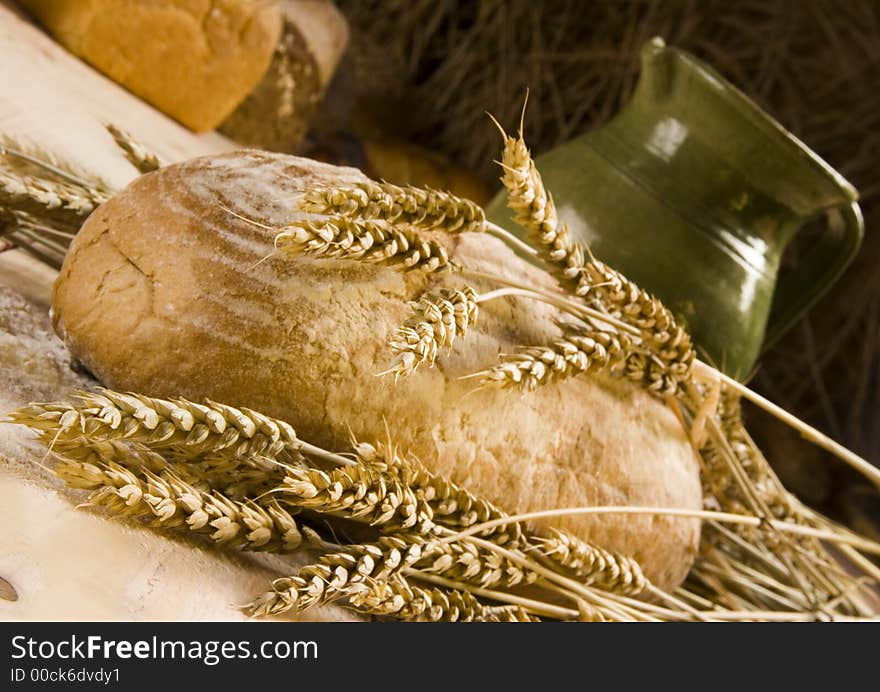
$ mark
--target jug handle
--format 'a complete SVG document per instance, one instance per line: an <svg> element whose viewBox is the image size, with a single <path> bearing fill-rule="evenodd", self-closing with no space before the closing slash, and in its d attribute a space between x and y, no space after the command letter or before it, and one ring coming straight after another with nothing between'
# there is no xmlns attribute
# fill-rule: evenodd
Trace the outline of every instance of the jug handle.
<svg viewBox="0 0 880 692"><path fill-rule="evenodd" d="M797 268L781 276L774 294L773 303L762 347L763 353L786 333L807 310L819 300L836 281L855 256L862 242L864 226L861 210L855 201L825 211L828 227L816 245L799 263Z"/></svg>

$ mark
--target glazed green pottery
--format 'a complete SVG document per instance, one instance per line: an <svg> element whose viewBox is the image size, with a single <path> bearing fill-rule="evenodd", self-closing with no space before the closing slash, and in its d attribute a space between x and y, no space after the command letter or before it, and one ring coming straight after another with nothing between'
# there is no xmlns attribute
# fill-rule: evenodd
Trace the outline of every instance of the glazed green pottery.
<svg viewBox="0 0 880 692"><path fill-rule="evenodd" d="M690 330L704 358L734 377L746 377L761 351L791 326L836 280L858 249L864 229L854 187L717 73L694 58L655 39L643 46L641 78L630 102L609 124L560 146L535 161L573 237L588 244L595 255L662 299ZM817 218L828 221L795 269L776 281L782 252L801 228ZM506 208L503 191L489 206L489 219L521 234Z"/></svg>

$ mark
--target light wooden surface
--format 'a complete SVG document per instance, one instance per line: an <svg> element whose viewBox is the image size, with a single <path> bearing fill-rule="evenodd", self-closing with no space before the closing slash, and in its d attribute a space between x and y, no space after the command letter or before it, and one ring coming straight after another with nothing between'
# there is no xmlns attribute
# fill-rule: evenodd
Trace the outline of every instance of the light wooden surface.
<svg viewBox="0 0 880 692"><path fill-rule="evenodd" d="M135 171L121 155L103 124L110 122L128 131L140 142L167 162L171 162L237 148L233 142L216 133L195 134L143 102L72 55L24 17L23 13L8 0L0 2L0 132L6 136L33 142L60 158L87 170L100 174L114 186L123 186L135 177Z"/></svg>

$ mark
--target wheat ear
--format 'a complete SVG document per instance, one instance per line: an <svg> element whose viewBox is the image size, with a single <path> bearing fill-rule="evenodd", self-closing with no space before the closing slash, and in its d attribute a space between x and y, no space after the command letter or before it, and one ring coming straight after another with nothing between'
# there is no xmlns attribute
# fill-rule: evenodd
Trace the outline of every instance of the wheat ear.
<svg viewBox="0 0 880 692"><path fill-rule="evenodd" d="M40 221L58 223L78 229L84 219L100 204L106 201L112 193L111 188L105 183L55 160L44 151L0 138L0 203L8 209L31 213Z"/></svg>
<svg viewBox="0 0 880 692"><path fill-rule="evenodd" d="M406 568L417 561L422 555L420 544L408 543L399 537L387 536L379 539L377 543L346 546L337 552L329 552L319 557L317 563L303 567L295 575L274 580L272 590L264 594L245 607L245 611L254 616L277 615L293 609L300 612L317 605L348 596L356 585L369 578L383 579Z"/></svg>
<svg viewBox="0 0 880 692"><path fill-rule="evenodd" d="M665 367L671 376L661 385L656 383L663 378L657 366L647 368L654 389L677 390L670 382L687 379L695 358L695 353L689 336L684 328L677 324L671 312L656 298L616 271L594 258L584 246L572 240L566 225L560 223L552 197L546 190L541 177L520 132L517 138L510 137L502 130L504 145L502 156L502 181L508 193L508 204L515 214L515 221L524 228L553 274L576 296L596 298L613 316L618 316L641 330L643 343L659 360L657 365Z"/></svg>
<svg viewBox="0 0 880 692"><path fill-rule="evenodd" d="M424 296L418 300L410 303L413 314L404 325L396 330L389 341L390 348L398 354L388 371L396 376L412 374L419 365L426 363L429 367L433 366L439 347L452 347L457 338L463 337L470 326L475 323L478 315L478 307L474 290L468 287L458 290L443 290L437 294Z"/></svg>
<svg viewBox="0 0 880 692"><path fill-rule="evenodd" d="M122 151L128 161L142 174L148 173L158 169L161 164L157 155L147 150L139 143L127 132L108 122L105 127L114 140L116 144Z"/></svg>
<svg viewBox="0 0 880 692"><path fill-rule="evenodd" d="M501 162L502 172L501 180L508 194L508 205L514 213L514 219L526 232L528 237L549 269L563 285L568 285L573 291L577 288L586 259L586 253L582 245L572 240L566 225L559 222L552 195L547 191L520 131L518 138L508 136L496 121L502 135L504 143Z"/></svg>
<svg viewBox="0 0 880 692"><path fill-rule="evenodd" d="M581 296L593 292L610 311L641 330L643 342L675 378L682 381L688 380L696 355L691 339L685 328L677 323L670 310L658 299L615 270L593 258L584 268L580 281L582 288L577 291Z"/></svg>
<svg viewBox="0 0 880 692"><path fill-rule="evenodd" d="M77 229L89 214L104 200L100 197L66 182L48 179L0 168L0 203L5 207L31 214L37 218Z"/></svg>
<svg viewBox="0 0 880 692"><path fill-rule="evenodd" d="M280 502L300 508L312 510L329 515L356 521L379 527L384 531L411 530L430 531L432 527L430 505L418 498L413 490L404 482L367 464L360 463L353 466L334 469L328 472L313 468L300 469L290 468L282 484L275 491Z"/></svg>
<svg viewBox="0 0 880 692"><path fill-rule="evenodd" d="M633 559L613 553L581 539L568 532L555 529L550 529L549 536L534 538L535 543L540 547L540 554L570 571L585 584L593 585L611 592L634 595L642 592L647 588L648 583L638 563Z"/></svg>
<svg viewBox="0 0 880 692"><path fill-rule="evenodd" d="M622 344L622 337L612 332L596 330L580 325L561 323L562 335L547 345L523 348L518 353L502 355L498 364L481 374L484 383L521 388L530 392L540 385L578 375L610 369L624 361L627 352Z"/></svg>
<svg viewBox="0 0 880 692"><path fill-rule="evenodd" d="M510 588L521 585L534 583L537 579L537 575L502 556L465 541L456 541L448 542L434 539L424 542L422 558L413 565L413 569L430 574L434 574L459 583L470 584L483 588ZM422 536L414 536L407 540L419 541Z"/></svg>
<svg viewBox="0 0 880 692"><path fill-rule="evenodd" d="M216 492L207 492L192 485L170 471L153 472L145 468L139 474L115 462L93 463L64 459L54 468L57 475L74 487L93 490L88 500L90 504L103 507L116 514L147 520L151 526L171 529L182 528L194 533L204 534L217 544L244 550L278 552L290 552L298 548L303 539L291 513L274 504L265 507L252 503L236 501Z"/></svg>
<svg viewBox="0 0 880 692"><path fill-rule="evenodd" d="M438 228L448 232L477 232L485 230L485 214L482 208L474 202L456 196L448 192L409 186L404 187L390 184L370 181L351 185L308 190L300 202L300 208L305 212L385 221L391 224L405 224L428 229Z"/></svg>
<svg viewBox="0 0 880 692"><path fill-rule="evenodd" d="M285 451L295 452L303 447L291 425L245 408L240 409L213 402L202 405L182 399L168 400L99 389L93 392L78 392L77 403L58 403L30 404L10 414L8 419L43 433L44 441L69 441L74 443L81 438L92 440L122 439L142 443L152 448L170 448L194 456L224 451L243 457L265 456L274 457Z"/></svg>
<svg viewBox="0 0 880 692"><path fill-rule="evenodd" d="M276 249L283 255L294 256L305 254L318 257L356 260L402 267L406 269L432 272L447 269L450 265L447 252L438 242L421 238L413 230L403 227L391 227L379 222L335 216L327 219L297 221L281 229L275 239Z"/></svg>
<svg viewBox="0 0 880 692"><path fill-rule="evenodd" d="M533 620L519 607L492 607L484 605L474 596L467 591L452 589L426 588L414 584L399 575L387 580L368 579L358 584L349 596L350 605L360 612L408 621L427 622L480 622L529 621Z"/></svg>
<svg viewBox="0 0 880 692"><path fill-rule="evenodd" d="M360 460L391 474L414 492L419 500L426 503L430 509L435 524L453 529L464 529L476 524L508 516L503 511L488 501L474 494L445 477L431 471L414 457L403 457L389 445L373 445L363 442L356 445L355 450ZM522 543L522 529L518 523L490 528L479 536L499 545L514 547Z"/></svg>
<svg viewBox="0 0 880 692"><path fill-rule="evenodd" d="M161 454L138 442L114 439L94 440L56 438L48 431L43 433L43 439L55 454L67 460L95 464L114 462L139 474L144 468L153 472L172 471L191 483L201 488L218 491L235 499L244 499L257 496L278 485L283 479L285 468L304 464L301 459L286 458L282 465L274 459L260 456L247 457L235 456L225 456L221 453L213 453L204 457L180 456L171 449L163 449Z"/></svg>

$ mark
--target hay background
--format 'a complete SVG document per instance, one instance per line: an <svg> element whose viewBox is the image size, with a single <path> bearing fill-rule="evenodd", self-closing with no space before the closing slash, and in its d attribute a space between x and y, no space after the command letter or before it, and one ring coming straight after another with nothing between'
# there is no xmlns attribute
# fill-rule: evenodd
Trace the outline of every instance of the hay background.
<svg viewBox="0 0 880 692"><path fill-rule="evenodd" d="M360 131L383 131L443 153L456 162L475 171L496 189L498 141L484 114L488 110L510 128L516 124L525 87L531 92L525 139L537 154L607 121L626 102L638 76L638 50L654 34L707 60L846 176L860 190L866 222L866 242L858 259L829 295L764 358L753 382L755 388L880 465L880 271L880 173L880 4L874 0L823 1L819 0L741 0L735 3L712 0L609 0L600 2L507 0L336 0L352 24L352 45L341 79L346 98L329 98L328 111L346 102ZM876 536L880 525L880 500L874 490L785 429L751 411L749 425L788 486L812 504ZM325 114L325 129L338 122L338 113ZM796 264L796 247L786 260Z"/></svg>

